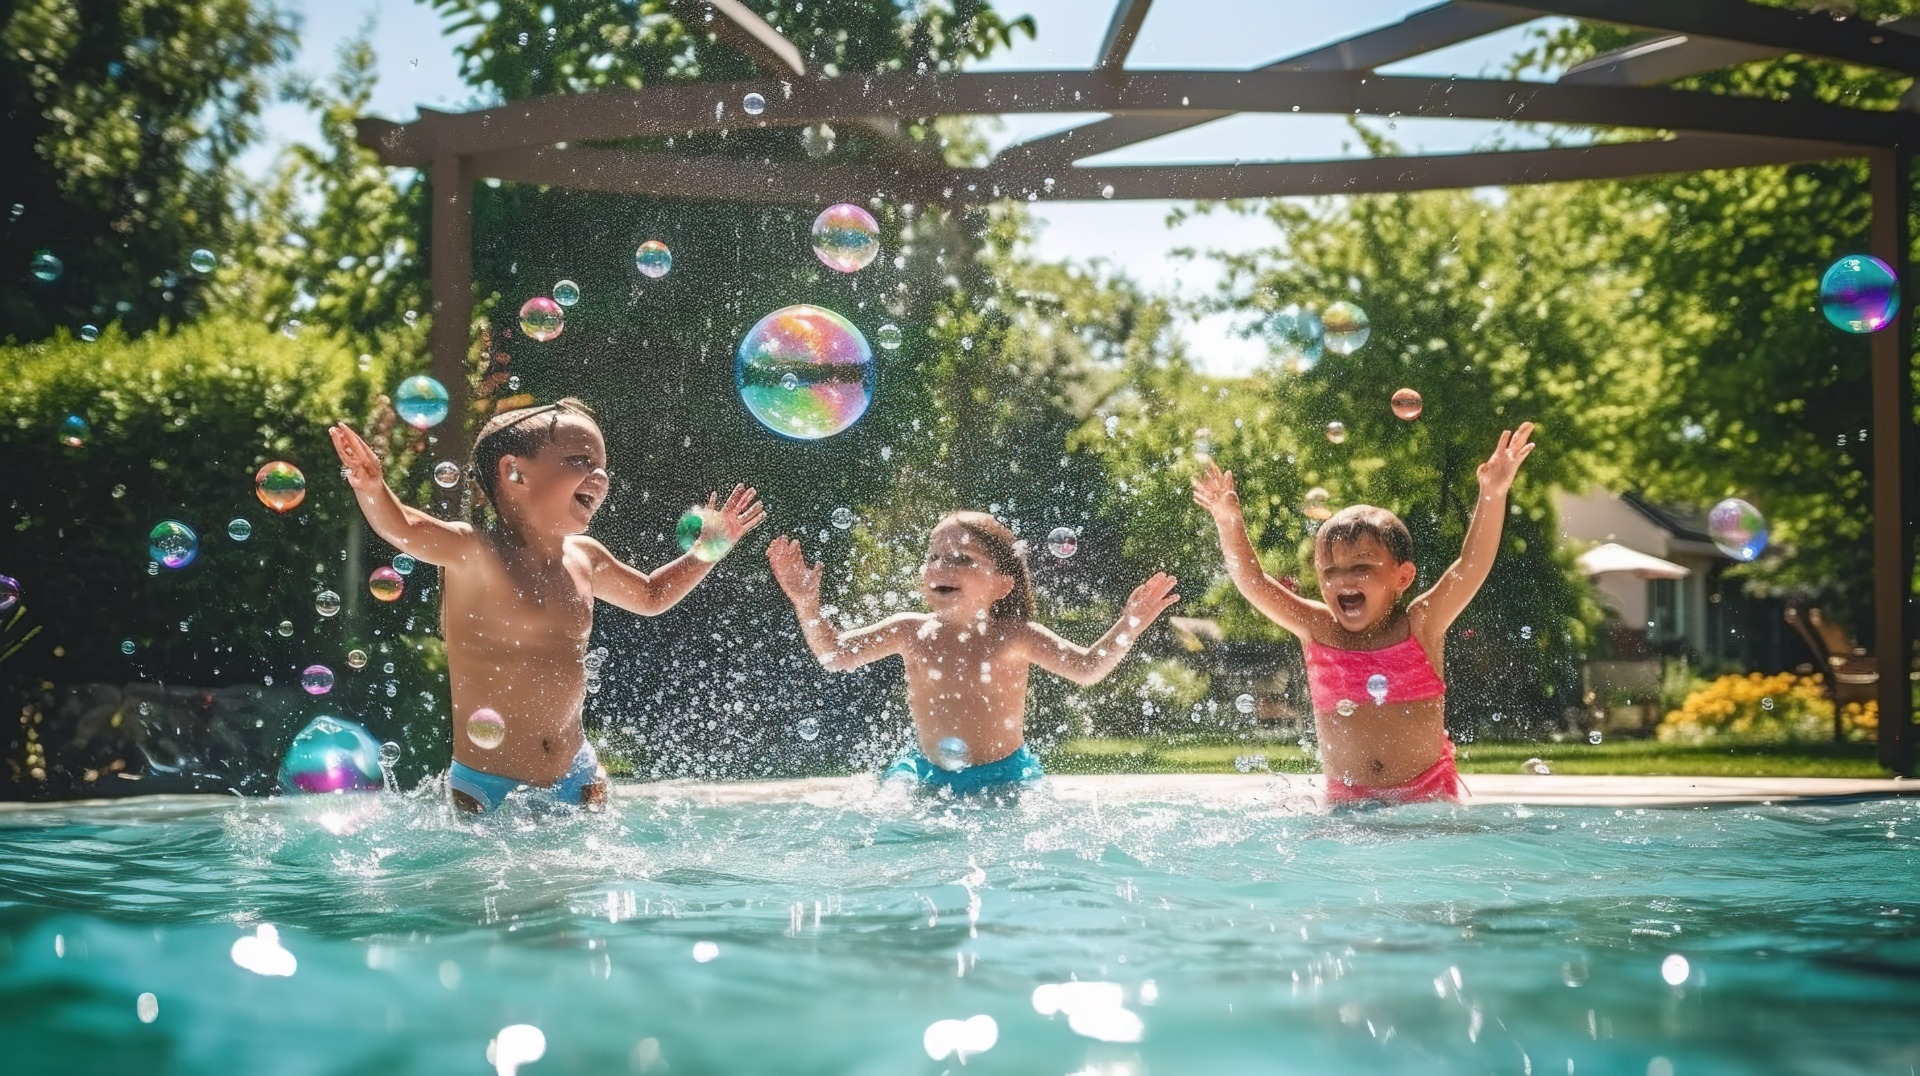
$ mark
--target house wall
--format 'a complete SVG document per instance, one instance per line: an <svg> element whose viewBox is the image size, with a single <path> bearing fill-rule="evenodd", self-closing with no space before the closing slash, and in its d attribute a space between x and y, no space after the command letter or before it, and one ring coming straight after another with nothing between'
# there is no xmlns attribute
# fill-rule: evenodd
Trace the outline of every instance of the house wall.
<svg viewBox="0 0 1920 1076"><path fill-rule="evenodd" d="M1563 538L1584 546L1610 541L1690 568L1691 575L1678 581L1681 633L1686 645L1697 651L1706 650L1708 580L1713 567L1725 557L1709 544L1679 539L1604 489L1578 494L1556 490L1555 501ZM1608 573L1592 579L1602 602L1619 614L1623 623L1636 628L1649 628L1653 619L1652 582L1625 573Z"/></svg>

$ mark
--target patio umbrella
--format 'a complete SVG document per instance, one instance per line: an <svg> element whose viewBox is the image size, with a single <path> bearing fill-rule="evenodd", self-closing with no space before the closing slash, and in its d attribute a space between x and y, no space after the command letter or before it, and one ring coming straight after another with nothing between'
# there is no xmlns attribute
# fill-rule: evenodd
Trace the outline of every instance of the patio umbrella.
<svg viewBox="0 0 1920 1076"><path fill-rule="evenodd" d="M1691 574L1689 568L1629 548L1616 543L1604 543L1576 557L1577 566L1588 576L1612 573L1628 573L1644 579L1681 579Z"/></svg>

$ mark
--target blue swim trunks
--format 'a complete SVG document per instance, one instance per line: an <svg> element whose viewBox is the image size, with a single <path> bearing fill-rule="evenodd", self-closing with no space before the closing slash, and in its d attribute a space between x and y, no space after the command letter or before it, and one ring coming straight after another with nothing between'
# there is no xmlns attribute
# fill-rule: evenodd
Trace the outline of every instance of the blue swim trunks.
<svg viewBox="0 0 1920 1076"><path fill-rule="evenodd" d="M520 788L533 787L518 779L485 773L454 760L448 775L451 789L465 794L479 804L483 811L494 811L504 802L508 794ZM572 805L584 804L587 791L596 779L598 771L597 753L589 742L584 741L569 770L555 783L542 789L556 802Z"/></svg>
<svg viewBox="0 0 1920 1076"><path fill-rule="evenodd" d="M932 762L917 748L912 749L882 772L880 781L911 780L920 787L932 790L950 789L955 796L1014 790L1037 783L1045 775L1040 760L1023 744L1014 752L998 760L953 771L943 769Z"/></svg>

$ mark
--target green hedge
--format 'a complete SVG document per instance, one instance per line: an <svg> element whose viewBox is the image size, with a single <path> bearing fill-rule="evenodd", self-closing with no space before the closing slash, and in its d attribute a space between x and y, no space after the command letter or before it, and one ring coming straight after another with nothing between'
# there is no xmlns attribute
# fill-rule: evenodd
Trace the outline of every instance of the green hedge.
<svg viewBox="0 0 1920 1076"><path fill-rule="evenodd" d="M400 375L380 359L362 359L313 329L292 338L253 324L213 320L129 340L110 330L95 343L68 338L0 349L13 389L0 402L0 451L8 461L5 540L0 545L0 572L20 581L22 610L0 639L0 652L39 629L0 669L9 714L51 684L156 682L217 688L253 683L292 684L306 664L327 664L339 678L333 695L315 702L408 743L411 757L444 756L445 722L416 719L445 713L443 657L424 637L437 632L437 579L426 565L415 570L402 601L388 606L369 597L365 576L392 554L365 533L325 432L330 421L368 419L382 389ZM283 516L255 497L253 476L262 463L278 459L300 466L309 483L305 502ZM199 536L199 554L186 568L150 570L148 531L168 518L188 524ZM62 444L62 425L69 415L81 415L92 429L81 448ZM341 594L346 608L333 619L317 615L314 596L326 588ZM345 654L357 645L374 655L365 670L350 670ZM244 543L228 537L229 520L248 519L253 533ZM61 760L56 737L44 736L55 768Z"/></svg>

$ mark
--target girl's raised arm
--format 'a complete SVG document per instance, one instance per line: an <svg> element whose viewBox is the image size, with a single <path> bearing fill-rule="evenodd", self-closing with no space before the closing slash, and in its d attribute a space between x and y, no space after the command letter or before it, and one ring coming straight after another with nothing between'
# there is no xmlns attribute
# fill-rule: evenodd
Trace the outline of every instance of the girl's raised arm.
<svg viewBox="0 0 1920 1076"><path fill-rule="evenodd" d="M1163 572L1155 575L1134 590L1118 620L1092 647L1082 647L1063 638L1041 624L1031 621L1026 622L1025 654L1031 663L1082 686L1097 683L1111 673L1130 651L1132 645L1160 614L1179 601L1179 595L1172 592L1178 580Z"/></svg>
<svg viewBox="0 0 1920 1076"><path fill-rule="evenodd" d="M1507 510L1507 496L1519 468L1535 446L1530 440L1535 424L1525 421L1514 431L1504 431L1490 459L1477 470L1480 495L1458 559L1441 575L1432 588L1409 604L1409 614L1418 630L1433 633L1445 632L1483 585L1497 556Z"/></svg>
<svg viewBox="0 0 1920 1076"><path fill-rule="evenodd" d="M365 441L343 422L330 427L328 431L345 470L347 479L370 527L387 543L418 560L443 567L459 560L472 550L475 537L472 527L467 523L444 521L401 503L385 482L380 462Z"/></svg>
<svg viewBox="0 0 1920 1076"><path fill-rule="evenodd" d="M1224 472L1210 459L1204 471L1193 479L1194 500L1209 513L1216 525L1229 575L1242 595L1264 615L1297 636L1307 637L1313 619L1327 616L1325 606L1301 596L1267 574L1261 565L1246 528L1232 472Z"/></svg>
<svg viewBox="0 0 1920 1076"><path fill-rule="evenodd" d="M798 542L784 534L770 542L767 553L774 577L795 607L806 643L825 669L844 672L903 652L913 631L926 619L922 614L901 613L862 628L838 633L821 613L820 582L823 569L819 562L808 566Z"/></svg>

